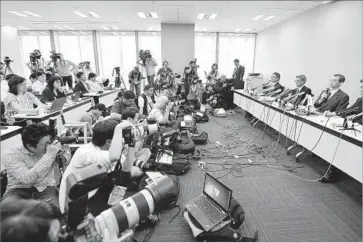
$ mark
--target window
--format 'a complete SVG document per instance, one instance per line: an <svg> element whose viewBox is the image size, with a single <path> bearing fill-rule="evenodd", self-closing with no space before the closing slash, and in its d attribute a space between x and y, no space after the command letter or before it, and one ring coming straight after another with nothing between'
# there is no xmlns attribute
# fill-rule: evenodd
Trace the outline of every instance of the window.
<svg viewBox="0 0 363 243"><path fill-rule="evenodd" d="M226 74L227 78L231 78L234 70L234 62L233 64L234 59L239 59L241 65L245 66L245 73L244 78L246 78L248 74L253 71L254 50L255 40L255 35L249 35L229 34L221 33L219 39L219 69L222 73Z"/></svg>
<svg viewBox="0 0 363 243"><path fill-rule="evenodd" d="M212 64L217 62L216 61L216 34L214 33L196 33L195 36L195 56L197 59L197 65L199 65L198 72L199 77L203 80L203 83L207 82L206 81L206 76L204 72L209 73L211 69Z"/></svg>
<svg viewBox="0 0 363 243"><path fill-rule="evenodd" d="M128 74L133 68L136 64L136 49L135 32L99 32L98 34L99 46L99 57L100 61L101 75L106 77L111 78L115 67L120 67L120 76L124 79L126 87L129 88L128 78Z"/></svg>
<svg viewBox="0 0 363 243"><path fill-rule="evenodd" d="M31 70L25 65L30 61L29 57L32 52L37 49L41 51L42 55L42 56L45 60L45 63L48 63L50 59L51 44L50 39L50 33L47 31L18 31L18 33L20 41L20 46L22 58L22 64L23 62L26 77L29 77Z"/></svg>
<svg viewBox="0 0 363 243"><path fill-rule="evenodd" d="M138 35L139 39L138 37L139 50L150 50L152 57L155 58L155 59L157 63L156 72L162 67L161 50L161 36L160 32L139 32ZM146 75L147 74L143 75L146 76Z"/></svg>
<svg viewBox="0 0 363 243"><path fill-rule="evenodd" d="M77 65L81 62L90 61L90 64L93 71L96 72L95 65L94 53L92 32L88 32L64 31L57 31L54 32L56 48L56 51L62 54L65 59L70 61Z"/></svg>

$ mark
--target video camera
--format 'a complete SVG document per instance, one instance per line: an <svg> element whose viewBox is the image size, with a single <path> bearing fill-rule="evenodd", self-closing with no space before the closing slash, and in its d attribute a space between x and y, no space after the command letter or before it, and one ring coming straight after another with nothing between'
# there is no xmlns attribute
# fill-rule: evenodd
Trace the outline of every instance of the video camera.
<svg viewBox="0 0 363 243"><path fill-rule="evenodd" d="M139 60L141 60L143 64L144 65L145 65L147 57L148 58L152 58L152 56L150 50L140 50L139 53Z"/></svg>
<svg viewBox="0 0 363 243"><path fill-rule="evenodd" d="M61 53L57 53L53 51L49 52L51 53L50 58L53 62L55 62L59 59L61 58Z"/></svg>
<svg viewBox="0 0 363 243"><path fill-rule="evenodd" d="M112 207L102 212L96 217L89 213L88 208L88 193L96 189L103 187L108 182L108 166L100 164L93 164L76 171L67 176L66 181L66 194L69 198L67 224L68 236L67 241L98 242L105 241L105 233L106 231L111 239L118 239L115 241L132 241L131 236L135 227L143 220L147 218L156 211L160 211L166 208L167 205L175 199L170 194L175 185L172 179L165 175L148 185L144 189L130 197L123 200ZM126 238L124 233L131 231L131 234L127 234Z"/></svg>
<svg viewBox="0 0 363 243"><path fill-rule="evenodd" d="M115 72L117 73L115 74L120 74L120 67L114 67L113 72L112 70L112 75L113 77Z"/></svg>
<svg viewBox="0 0 363 243"><path fill-rule="evenodd" d="M7 66L11 63L9 62L13 62L13 60L12 60L7 56L5 56L4 61L4 62Z"/></svg>
<svg viewBox="0 0 363 243"><path fill-rule="evenodd" d="M30 53L30 57L29 55L30 61L31 63L35 63L37 59L40 59L41 57L38 52L34 52Z"/></svg>

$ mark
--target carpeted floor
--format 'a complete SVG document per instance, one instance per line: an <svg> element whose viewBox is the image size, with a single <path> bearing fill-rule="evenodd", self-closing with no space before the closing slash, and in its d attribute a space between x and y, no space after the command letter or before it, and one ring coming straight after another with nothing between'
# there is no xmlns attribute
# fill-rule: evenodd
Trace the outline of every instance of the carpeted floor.
<svg viewBox="0 0 363 243"><path fill-rule="evenodd" d="M362 241L362 198L357 194L362 192L361 184L343 174L340 183L332 184L323 184L319 182L310 182L297 178L296 176L310 180L314 180L320 177L328 167L327 163L308 153L300 163L296 163L294 155L288 156L284 148L286 144L291 145L291 141L286 141L285 137L280 136L280 143L276 144L278 133L270 128L265 129L263 124L258 125L255 129L250 126L249 122L242 112L237 112L237 114L226 118L211 118L208 123L198 125L199 130L209 133L209 144L197 147L201 149L210 148L204 152L207 156L217 155L215 141L218 141L230 147L237 146L228 150L228 154L238 153L244 154L248 151L257 151L256 144L266 152L261 155L244 158L222 159L202 158L201 161L207 162L207 169L214 177L219 177L222 182L233 190L233 197L238 199L247 214L241 230L244 236L252 236L255 230L259 230L259 241ZM194 241L191 232L180 213L172 223L167 222L176 214L177 209L165 211L161 215L161 222L156 225L149 241ZM202 192L202 186L204 179L204 172L200 170L195 161L190 172L180 177L181 187L178 204L182 206L187 202ZM233 170L222 169L220 164L224 162L231 164L243 163ZM144 231L136 235L141 238L147 233ZM300 151L297 147L295 154Z"/></svg>

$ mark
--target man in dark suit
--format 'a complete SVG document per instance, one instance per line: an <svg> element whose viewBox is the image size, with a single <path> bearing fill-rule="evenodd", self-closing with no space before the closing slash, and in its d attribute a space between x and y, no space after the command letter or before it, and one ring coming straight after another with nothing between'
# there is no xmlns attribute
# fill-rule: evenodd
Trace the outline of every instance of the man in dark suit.
<svg viewBox="0 0 363 243"><path fill-rule="evenodd" d="M339 74L335 74L330 80L330 87L325 90L320 94L318 98L314 104L314 107L318 109L319 112L333 112L340 111L346 109L349 103L349 96L344 92L340 89L341 85L345 82L345 78L343 75Z"/></svg>
<svg viewBox="0 0 363 243"><path fill-rule="evenodd" d="M80 94L89 93L90 91L90 86L87 82L87 78L85 73L81 72L78 72L77 75L76 75L79 81L78 82L74 88L73 90L74 92L75 93L80 91L82 93Z"/></svg>
<svg viewBox="0 0 363 243"><path fill-rule="evenodd" d="M312 95L311 89L305 86L306 80L307 80L305 75L297 75L295 80L296 88L292 95L298 95L294 103L294 105L298 105L305 99L306 95ZM301 105L306 105L307 101L306 100L304 104Z"/></svg>
<svg viewBox="0 0 363 243"><path fill-rule="evenodd" d="M270 80L267 85L263 87L263 89L262 93L266 95L270 95L275 96L283 92L284 88L279 82L281 77L279 73L275 72L271 75Z"/></svg>
<svg viewBox="0 0 363 243"><path fill-rule="evenodd" d="M245 67L241 65L240 64L239 59L235 59L234 61L235 67L232 77L233 80L234 78L234 83L235 89L244 89L244 83L243 79L245 71Z"/></svg>

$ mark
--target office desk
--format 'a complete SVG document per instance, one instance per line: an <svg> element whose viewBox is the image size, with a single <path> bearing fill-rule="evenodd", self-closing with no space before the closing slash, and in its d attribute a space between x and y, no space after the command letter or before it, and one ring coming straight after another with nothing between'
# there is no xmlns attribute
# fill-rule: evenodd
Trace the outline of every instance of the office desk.
<svg viewBox="0 0 363 243"><path fill-rule="evenodd" d="M63 112L64 117L66 121L66 122L71 121L79 121L81 118L91 106L91 99L87 99L76 103L66 104L64 105ZM55 112L45 114L33 115L29 116L25 114L16 114L11 117L15 118L17 120L21 120L25 119L27 120L31 120L34 122L43 122L47 124L48 124L48 122L49 118L58 116L62 113L59 110Z"/></svg>
<svg viewBox="0 0 363 243"><path fill-rule="evenodd" d="M332 118L328 121L328 117L318 116L300 116L292 111L284 111L279 108L261 101L251 96L242 90L235 90L234 103L266 124L298 144L317 155L346 173L360 182L362 182L362 132L347 131L341 132L338 128L334 126L334 123L343 123L338 119ZM334 159L334 152L337 147L337 152ZM356 128L362 130L361 125Z"/></svg>
<svg viewBox="0 0 363 243"><path fill-rule="evenodd" d="M0 130L1 132L1 141L7 140L7 139L17 135L21 133L22 129L22 127L18 126L3 126L7 128L8 129Z"/></svg>
<svg viewBox="0 0 363 243"><path fill-rule="evenodd" d="M114 90L106 90L102 93L95 93L97 92L87 93L83 94L84 97L91 97L92 99L92 106L96 105L94 104L102 103L107 107L109 107L113 105L118 93L119 91L120 93L120 89L116 89Z"/></svg>

